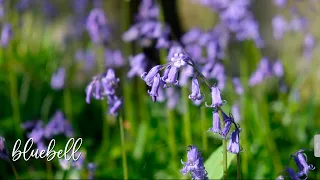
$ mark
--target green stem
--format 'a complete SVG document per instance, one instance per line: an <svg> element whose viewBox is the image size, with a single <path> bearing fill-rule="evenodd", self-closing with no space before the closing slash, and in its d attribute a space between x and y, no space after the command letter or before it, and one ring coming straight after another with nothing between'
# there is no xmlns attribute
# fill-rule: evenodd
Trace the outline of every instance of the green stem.
<svg viewBox="0 0 320 180"><path fill-rule="evenodd" d="M11 161L10 160L8 161L14 173L16 179L19 179L19 176L16 169Z"/></svg>
<svg viewBox="0 0 320 180"><path fill-rule="evenodd" d="M185 142L188 147L189 144L190 146L192 142L191 131L191 124L190 120L189 103L188 94L189 92L187 87L182 87L182 94L184 109L183 118L184 126L184 130Z"/></svg>
<svg viewBox="0 0 320 180"><path fill-rule="evenodd" d="M12 109L13 111L13 124L15 131L16 129L16 133L19 139L20 138L22 137L22 132L20 126L21 122L20 115L19 98L18 92L17 81L17 77L16 77L14 72L11 72L14 70L11 70L11 71L9 74L10 92Z"/></svg>
<svg viewBox="0 0 320 180"><path fill-rule="evenodd" d="M67 88L64 88L64 103L66 115L69 121L72 123L72 101L70 92L69 88L65 87Z"/></svg>
<svg viewBox="0 0 320 180"><path fill-rule="evenodd" d="M175 130L174 123L175 117L174 110L172 109L167 108L168 124L168 138L169 146L171 153L172 157L177 157L177 152L175 136ZM178 167L176 161L173 161L174 165L173 163L175 170Z"/></svg>
<svg viewBox="0 0 320 180"><path fill-rule="evenodd" d="M241 169L240 158L240 154L237 154L237 180L240 180L241 178Z"/></svg>
<svg viewBox="0 0 320 180"><path fill-rule="evenodd" d="M223 148L223 169L224 179L227 179L228 175L228 171L227 167L228 169L227 162L227 140L223 138L222 140ZM222 109L219 108L218 110L219 112L220 119L222 126L223 128L225 124L224 122L224 118L222 113Z"/></svg>
<svg viewBox="0 0 320 180"><path fill-rule="evenodd" d="M123 122L123 118L119 116L120 132L121 139L122 153L122 157L123 169L124 179L128 179L128 175L127 162L126 155L125 142L124 133Z"/></svg>
<svg viewBox="0 0 320 180"><path fill-rule="evenodd" d="M54 178L52 176L52 166L51 162L47 161L46 162L47 174L47 178L50 179Z"/></svg>
<svg viewBox="0 0 320 180"><path fill-rule="evenodd" d="M67 177L69 169L65 170L64 170L62 179L65 180Z"/></svg>
<svg viewBox="0 0 320 180"><path fill-rule="evenodd" d="M201 110L201 123L202 139L203 149L206 153L208 149L207 129L206 124L206 108L202 107Z"/></svg>

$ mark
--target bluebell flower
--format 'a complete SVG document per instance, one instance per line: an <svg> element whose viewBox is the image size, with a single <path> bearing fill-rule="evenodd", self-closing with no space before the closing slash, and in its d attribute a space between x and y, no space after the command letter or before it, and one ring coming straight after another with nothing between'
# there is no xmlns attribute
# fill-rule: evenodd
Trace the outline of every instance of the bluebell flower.
<svg viewBox="0 0 320 180"><path fill-rule="evenodd" d="M278 40L283 38L285 33L286 33L288 29L288 25L285 19L282 15L278 15L274 17L273 16L272 23L273 31L273 35L274 39Z"/></svg>
<svg viewBox="0 0 320 180"><path fill-rule="evenodd" d="M159 96L158 93L159 87L161 86L162 82L161 77L160 79L160 74L158 73L153 77L153 81L151 90L148 90L149 95L152 97L153 102L155 102L156 101L158 96Z"/></svg>
<svg viewBox="0 0 320 180"><path fill-rule="evenodd" d="M73 130L71 125L67 119L66 120L61 110L58 110L50 120L48 124L46 126L44 130L44 138L45 136L48 140L49 139L56 135L63 134L67 136L68 137L72 137L73 135Z"/></svg>
<svg viewBox="0 0 320 180"><path fill-rule="evenodd" d="M265 79L268 77L270 77L272 74L272 65L266 57L263 57L260 61L259 65L257 69L251 76L249 80L249 85L252 86L259 84Z"/></svg>
<svg viewBox="0 0 320 180"><path fill-rule="evenodd" d="M35 126L30 133L27 134L28 139L29 138L32 138L34 143L38 144L38 143L42 142L44 137L45 131L44 125L42 121L40 120L38 120Z"/></svg>
<svg viewBox="0 0 320 180"><path fill-rule="evenodd" d="M238 121L239 123L241 119L240 109L238 104L233 104L231 109L234 120L237 124Z"/></svg>
<svg viewBox="0 0 320 180"><path fill-rule="evenodd" d="M85 11L88 6L88 0L73 0L72 3L72 7L73 7L75 12L77 15L81 15L85 13Z"/></svg>
<svg viewBox="0 0 320 180"><path fill-rule="evenodd" d="M118 114L118 112L122 105L122 100L116 96L114 95L112 96L108 96L107 105L108 103L108 114L115 116L119 115Z"/></svg>
<svg viewBox="0 0 320 180"><path fill-rule="evenodd" d="M136 75L141 76L145 71L147 64L147 57L142 53L141 53L134 56L129 57L130 65L131 69L129 71L127 75L129 78L133 78Z"/></svg>
<svg viewBox="0 0 320 180"><path fill-rule="evenodd" d="M232 121L228 120L226 122L226 119L224 119L225 121L225 125L221 132L221 137L224 139L226 139L228 134L230 130L232 125Z"/></svg>
<svg viewBox="0 0 320 180"><path fill-rule="evenodd" d="M56 90L60 90L64 87L65 83L65 81L66 73L65 68L60 68L52 75L51 80L51 88L55 89Z"/></svg>
<svg viewBox="0 0 320 180"><path fill-rule="evenodd" d="M231 133L229 143L227 150L232 153L235 154L239 154L240 150L239 137L240 130L241 129L237 128Z"/></svg>
<svg viewBox="0 0 320 180"><path fill-rule="evenodd" d="M291 179L294 180L300 180L299 176L298 175L292 168L288 167L286 167L286 171Z"/></svg>
<svg viewBox="0 0 320 180"><path fill-rule="evenodd" d="M312 164L308 164L307 161L307 157L305 153L303 153L303 150L301 150L294 154L294 160L299 170L299 172L297 173L299 177L306 177L307 179L308 175L308 174L310 170L314 170L315 168Z"/></svg>
<svg viewBox="0 0 320 180"><path fill-rule="evenodd" d="M201 100L203 97L202 93L200 91L200 87L197 77L194 77L192 80L192 92L189 96L189 100L190 99L193 101L197 100Z"/></svg>
<svg viewBox="0 0 320 180"><path fill-rule="evenodd" d="M117 86L120 80L120 79L115 76L115 73L113 69L109 68L106 73L103 74L101 80L104 91L103 89L103 95L114 95L115 93L115 89Z"/></svg>
<svg viewBox="0 0 320 180"><path fill-rule="evenodd" d="M199 38L203 32L198 28L193 28L191 29L186 33L183 35L181 40L182 42L183 43L187 45L188 44L197 42Z"/></svg>
<svg viewBox="0 0 320 180"><path fill-rule="evenodd" d="M4 0L0 0L0 20L2 20L5 14Z"/></svg>
<svg viewBox="0 0 320 180"><path fill-rule="evenodd" d="M291 8L291 19L289 23L289 29L294 32L302 32L307 28L309 23L308 19L300 14L299 13L297 8Z"/></svg>
<svg viewBox="0 0 320 180"><path fill-rule="evenodd" d="M205 169L203 159L201 156L201 154L195 146L189 146L189 150L187 150L187 157L188 161L186 162L181 161L184 166L181 172L184 176L186 174L189 172L191 176L192 179L208 179L206 170Z"/></svg>
<svg viewBox="0 0 320 180"><path fill-rule="evenodd" d="M32 0L21 0L15 4L15 10L16 8L18 12L21 13L25 11L29 8L30 8L32 4Z"/></svg>
<svg viewBox="0 0 320 180"><path fill-rule="evenodd" d="M84 69L89 71L93 70L96 64L96 61L94 53L92 51L88 50L87 51L77 50L75 55L75 59L80 62L84 62Z"/></svg>
<svg viewBox="0 0 320 180"><path fill-rule="evenodd" d="M141 78L145 81L148 86L152 86L153 84L153 83L155 76L159 75L160 76L158 73L161 69L163 67L160 65L156 65L158 66L154 66L148 73L146 72L144 72L141 76Z"/></svg>
<svg viewBox="0 0 320 180"><path fill-rule="evenodd" d="M0 159L7 160L9 160L9 155L7 147L6 148L5 138L0 136Z"/></svg>
<svg viewBox="0 0 320 180"><path fill-rule="evenodd" d="M106 49L104 53L105 61L105 66L110 67L118 68L124 66L125 63L124 58L120 50L111 50L107 49L107 51Z"/></svg>
<svg viewBox="0 0 320 180"><path fill-rule="evenodd" d="M284 75L284 71L283 64L282 65L281 61L277 60L279 61L276 61L273 65L273 74L277 77L282 77Z"/></svg>
<svg viewBox="0 0 320 180"><path fill-rule="evenodd" d="M218 110L214 110L213 112L213 116L212 127L208 130L214 133L219 133L221 132L220 117L218 112L216 111Z"/></svg>
<svg viewBox="0 0 320 180"><path fill-rule="evenodd" d="M276 6L280 8L284 8L286 6L287 2L287 0L273 0L273 1Z"/></svg>
<svg viewBox="0 0 320 180"><path fill-rule="evenodd" d="M303 57L307 59L310 59L312 56L313 50L316 44L316 41L314 36L311 33L307 33L309 34L305 35L303 42Z"/></svg>
<svg viewBox="0 0 320 180"><path fill-rule="evenodd" d="M2 47L6 47L11 39L13 34L13 32L11 24L4 24L2 27L1 36L1 40L0 38L1 45Z"/></svg>
<svg viewBox="0 0 320 180"><path fill-rule="evenodd" d="M235 89L235 91L238 95L242 95L244 92L244 90L242 86L241 82L239 78L236 77L232 79L233 84Z"/></svg>
<svg viewBox="0 0 320 180"><path fill-rule="evenodd" d="M109 40L110 36L110 28L108 27L107 20L106 18L103 10L99 8L94 8L90 13L87 20L86 27L93 42L96 43L102 43L106 44Z"/></svg>
<svg viewBox="0 0 320 180"><path fill-rule="evenodd" d="M212 86L210 90L211 90L212 104L210 106L206 104L207 107L211 107L215 108L223 105L223 101L221 100L221 96L219 88L215 86Z"/></svg>

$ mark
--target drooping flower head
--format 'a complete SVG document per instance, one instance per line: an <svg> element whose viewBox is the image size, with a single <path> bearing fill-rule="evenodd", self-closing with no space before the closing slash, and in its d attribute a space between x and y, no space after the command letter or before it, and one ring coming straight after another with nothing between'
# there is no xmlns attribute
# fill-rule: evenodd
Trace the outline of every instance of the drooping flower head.
<svg viewBox="0 0 320 180"><path fill-rule="evenodd" d="M208 179L206 170L205 169L203 159L201 156L201 154L196 147L197 146L189 146L189 148L187 151L187 157L188 161L186 162L181 161L184 166L182 170L180 170L183 175L187 174L189 172L191 176L192 179Z"/></svg>
<svg viewBox="0 0 320 180"><path fill-rule="evenodd" d="M237 128L231 133L229 143L227 150L232 153L234 154L238 154L240 151L239 137L240 129Z"/></svg>
<svg viewBox="0 0 320 180"><path fill-rule="evenodd" d="M306 177L307 179L308 175L308 174L310 170L314 170L315 168L312 164L308 164L307 161L307 157L303 150L300 150L294 154L293 157L296 164L299 170L299 172L297 173L299 177Z"/></svg>
<svg viewBox="0 0 320 180"><path fill-rule="evenodd" d="M189 96L189 100L190 99L193 101L197 100L201 100L203 97L202 93L200 91L200 87L197 77L194 77L192 80L192 92Z"/></svg>
<svg viewBox="0 0 320 180"><path fill-rule="evenodd" d="M220 117L218 112L216 111L218 110L214 110L213 112L213 116L212 127L208 130L214 133L219 133L221 132Z"/></svg>
<svg viewBox="0 0 320 180"><path fill-rule="evenodd" d="M222 102L220 91L218 87L214 86L212 86L210 90L211 90L212 104L210 106L206 104L207 107L215 107L213 108L219 107L223 105L223 100Z"/></svg>

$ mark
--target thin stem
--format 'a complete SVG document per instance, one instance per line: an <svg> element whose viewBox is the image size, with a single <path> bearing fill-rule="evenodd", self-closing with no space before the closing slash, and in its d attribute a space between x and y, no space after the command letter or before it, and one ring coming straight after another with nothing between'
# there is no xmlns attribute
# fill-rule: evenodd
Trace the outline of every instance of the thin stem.
<svg viewBox="0 0 320 180"><path fill-rule="evenodd" d="M224 179L227 179L228 174L227 170L228 172L227 165L227 142L225 138L222 139L223 149L223 169ZM223 114L222 113L222 109L220 108L218 108L218 110L220 118L221 123L224 128L225 123Z"/></svg>
<svg viewBox="0 0 320 180"><path fill-rule="evenodd" d="M64 88L64 103L66 114L68 119L72 124L72 101L70 92L69 88L65 87L67 88Z"/></svg>
<svg viewBox="0 0 320 180"><path fill-rule="evenodd" d="M46 162L47 174L47 178L50 179L54 178L52 176L52 166L51 162L47 161Z"/></svg>
<svg viewBox="0 0 320 180"><path fill-rule="evenodd" d="M123 169L124 179L128 179L128 174L127 163L126 154L125 143L124 132L123 123L123 119L120 115L119 117L120 131L121 140L122 152L122 157Z"/></svg>
<svg viewBox="0 0 320 180"><path fill-rule="evenodd" d="M20 114L19 100L18 96L17 78L14 72L10 72L9 74L10 90L10 94L11 102L13 113L13 122L14 128L16 131L18 137L21 138L22 136L22 134L20 126L21 123ZM12 69L11 71L13 71Z"/></svg>
<svg viewBox="0 0 320 180"><path fill-rule="evenodd" d="M237 154L237 180L240 180L241 178L241 169L240 158L240 154Z"/></svg>
<svg viewBox="0 0 320 180"><path fill-rule="evenodd" d="M65 180L66 179L68 174L69 168L66 170L64 170L62 179Z"/></svg>
<svg viewBox="0 0 320 180"><path fill-rule="evenodd" d="M16 179L19 179L19 176L16 169L13 164L9 159L8 161L14 173Z"/></svg>

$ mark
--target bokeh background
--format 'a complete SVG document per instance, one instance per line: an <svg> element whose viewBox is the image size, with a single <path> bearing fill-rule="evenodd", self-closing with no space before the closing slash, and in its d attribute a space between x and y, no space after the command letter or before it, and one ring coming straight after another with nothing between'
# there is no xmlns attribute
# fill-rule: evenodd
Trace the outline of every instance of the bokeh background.
<svg viewBox="0 0 320 180"><path fill-rule="evenodd" d="M87 105L85 90L94 75L102 73L107 59L104 54L105 49L120 49L123 53L124 65L115 69L120 81L118 94L122 97L124 106L121 112L124 123L124 135L129 179L146 179L183 178L179 171L182 167L181 160L186 161L186 147L191 144L195 145L200 149L205 160L221 145L220 137L207 131L212 125L212 111L202 105L195 105L187 98L189 90L179 89L175 97L177 104L173 109L168 107L167 101L153 103L147 92L147 88L139 76L129 79L126 75L130 68L128 56L144 52L150 57L149 63L154 65L160 63L158 50L154 48L142 48L136 43L127 43L122 41L122 35L128 28L138 10L139 0L88 0L80 11L82 0L5 0L2 9L1 29L9 22L12 28L12 36L7 44L0 49L0 135L6 138L6 145L10 152L14 143L18 138L25 142L29 133L20 126L25 121L40 120L47 124L57 111L61 110L74 129L74 136L83 138L81 151L86 156L81 168L72 168L68 173L68 178L88 178L89 172L87 165L92 162L96 167L95 177L100 179L123 178L121 142L119 119L106 114L107 107L105 101L92 100ZM313 136L320 132L320 77L319 46L317 42L319 35L319 27L320 3L310 0L300 1L290 0L285 8L276 7L272 0L254 0L250 8L258 21L260 32L264 41L264 48L257 48L253 41L230 42L227 49L227 57L223 61L227 78L225 87L222 92L222 98L228 102L223 106L224 112L231 112L234 104L239 106L241 131L240 140L243 150L241 154L241 168L243 179L274 179L282 173L292 153L302 148L313 149ZM188 0L163 0L157 2L163 11L164 21L169 24L177 41L186 32L195 26L204 30L212 29L219 20L218 13L196 1ZM39 178L61 178L64 172L57 158L49 163L44 159L31 159L26 162L22 159L13 163L20 177L28 179ZM92 8L102 8L112 31L107 47L93 43L85 27L85 22ZM305 31L286 33L282 39L275 40L273 34L272 18L281 13L289 22L291 7L297 7L299 11L309 22ZM271 77L254 86L248 86L248 78L255 71L262 57L268 57L272 61L279 60L283 63L284 73L283 78ZM66 73L64 87L59 90L51 88L51 77L60 67L64 67ZM310 172L309 178L320 178L320 162L311 151L308 155L308 162L316 166L315 170ZM14 175L10 166L6 161L0 161L0 179L13 179ZM304 53L306 31L312 34L316 41L309 58ZM236 93L232 84L232 77L240 77L245 92L240 95ZM68 139L63 135L54 136L57 142L56 149L62 148ZM236 160L234 157L229 168L229 178L236 178ZM211 102L208 90L202 90L206 94L204 102Z"/></svg>

